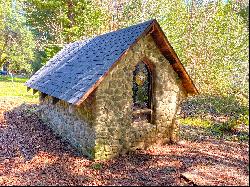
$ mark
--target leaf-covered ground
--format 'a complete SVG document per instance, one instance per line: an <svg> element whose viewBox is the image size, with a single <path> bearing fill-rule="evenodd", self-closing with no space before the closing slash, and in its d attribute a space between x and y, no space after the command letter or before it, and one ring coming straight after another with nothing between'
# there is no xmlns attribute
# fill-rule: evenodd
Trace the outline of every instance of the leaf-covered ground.
<svg viewBox="0 0 250 187"><path fill-rule="evenodd" d="M100 162L93 162L82 156L79 156L75 150L69 145L54 135L50 129L36 116L36 105L21 105L17 107L20 103L8 102L0 100L0 185L141 185L204 185L249 185L249 146L247 142L240 142L226 141L222 139L216 139L210 136L200 136L196 139L190 139L191 133L196 131L192 127L180 126L182 140L177 144L155 147L145 151L139 151L119 157L110 161Z"/></svg>

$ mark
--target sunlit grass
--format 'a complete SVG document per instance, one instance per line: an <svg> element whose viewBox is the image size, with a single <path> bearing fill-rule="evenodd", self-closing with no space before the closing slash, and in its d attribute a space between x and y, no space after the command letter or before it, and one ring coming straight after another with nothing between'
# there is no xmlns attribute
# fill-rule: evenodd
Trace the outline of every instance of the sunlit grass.
<svg viewBox="0 0 250 187"><path fill-rule="evenodd" d="M196 117L197 118L188 117L187 118L183 118L179 119L179 122L183 125L191 126L200 127L208 128L212 126L212 121L208 120L209 119L204 119Z"/></svg>
<svg viewBox="0 0 250 187"><path fill-rule="evenodd" d="M12 82L12 78L8 76L0 76L0 98L7 101L11 99L15 99L18 102L33 103L37 103L38 101L38 94L33 95L32 91L27 92L27 87L23 84L29 79L27 78L20 78L14 77Z"/></svg>

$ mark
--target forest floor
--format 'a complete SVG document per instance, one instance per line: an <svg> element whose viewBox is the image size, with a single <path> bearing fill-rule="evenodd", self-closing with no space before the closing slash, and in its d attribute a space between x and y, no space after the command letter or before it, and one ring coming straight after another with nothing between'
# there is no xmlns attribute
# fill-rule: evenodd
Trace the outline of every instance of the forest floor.
<svg viewBox="0 0 250 187"><path fill-rule="evenodd" d="M249 125L242 125L234 131L230 132L220 131L222 126L218 126L218 121L223 122L230 113L238 117L244 111L248 111L248 107L240 106L237 101L223 99L224 106L219 98L213 98L205 102L202 98L183 106L180 120L178 120L180 129L180 141L175 144L154 147L144 151L140 150L109 161L92 161L83 156L81 156L68 144L53 134L51 130L44 124L36 114L38 99L37 94L33 95L31 91L27 92L26 88L23 84L27 79L15 78L14 81L4 77L0 77L0 185L107 185L137 185L141 186L146 185L186 186L199 185L232 185L249 186ZM216 106L215 109L210 106ZM206 116L201 119L200 116Z"/></svg>
<svg viewBox="0 0 250 187"><path fill-rule="evenodd" d="M79 156L75 150L69 145L54 135L50 129L42 122L36 114L37 104L21 104L19 100L0 96L0 185L108 185L174 185L179 185L183 186L196 185L236 185L245 186L249 185L249 145L247 141L230 141L204 134L205 131L196 127L180 125L180 135L181 141L175 144L155 147L145 151L137 151L109 161L92 161L83 156Z"/></svg>

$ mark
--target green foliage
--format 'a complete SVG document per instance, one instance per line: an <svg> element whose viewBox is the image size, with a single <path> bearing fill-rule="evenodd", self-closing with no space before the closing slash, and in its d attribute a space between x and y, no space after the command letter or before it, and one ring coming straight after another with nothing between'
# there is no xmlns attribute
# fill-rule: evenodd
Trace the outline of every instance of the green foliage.
<svg viewBox="0 0 250 187"><path fill-rule="evenodd" d="M103 32L103 26L105 22L106 15L99 6L95 6L94 2L87 0L79 0L81 1L73 0L66 1L62 0L51 0L47 1L39 0L28 0L25 4L24 8L27 21L33 32L35 36L37 42L36 49L36 58L32 64L33 72L37 71L40 67L44 65L56 52L66 44L77 40L84 39Z"/></svg>
<svg viewBox="0 0 250 187"><path fill-rule="evenodd" d="M34 73L38 70L44 65L46 64L46 62L50 60L50 59L62 48L56 45L50 45L46 47L45 45L44 50L41 51L37 50L35 52L35 59L32 63L31 65L32 67L33 73Z"/></svg>
<svg viewBox="0 0 250 187"><path fill-rule="evenodd" d="M249 104L245 103L233 96L225 97L217 96L202 95L195 97L191 98L184 102L182 106L182 113L179 119L179 123L185 126L191 126L197 128L203 129L207 134L214 136L222 137L226 138L230 140L240 140L244 141L250 139L248 138L249 120Z"/></svg>
<svg viewBox="0 0 250 187"><path fill-rule="evenodd" d="M79 1L73 0L66 1L60 0L51 1L33 0L27 0L24 8L27 21L35 36L36 42L36 58L32 65L35 71L41 67L50 57L54 55L57 51L54 47L61 48L66 43L82 39L105 32L127 26L150 19L155 18L158 20L169 40L194 82L200 93L207 94L214 94L227 96L232 94L249 99L248 74L248 48L249 44L248 27L246 23L249 6L247 2L241 3L234 1L225 2L223 1L207 2L199 1L188 1L188 3L182 0L173 1L169 0L165 0L147 1L143 0L119 1L114 2L110 0L105 0L101 2L83 0Z"/></svg>
<svg viewBox="0 0 250 187"><path fill-rule="evenodd" d="M75 1L77 0L71 0L67 1L61 0L51 0L47 1L37 0L27 0L26 3L25 9L28 22L32 27L37 34L37 38L42 42L47 42L49 41L53 43L62 44L78 40L82 37L88 37L96 34L100 27L105 16L102 12L99 7L95 7L91 1L85 0Z"/></svg>
<svg viewBox="0 0 250 187"><path fill-rule="evenodd" d="M228 122L224 122L220 124L217 125L217 128L213 128L215 129L219 132L232 131L236 129L238 124L236 120L229 120Z"/></svg>
<svg viewBox="0 0 250 187"><path fill-rule="evenodd" d="M196 118L192 117L188 117L184 119L180 119L180 123L183 125L189 125L199 127L203 127L207 128L211 127L212 123L211 120L207 119L203 119L198 117Z"/></svg>
<svg viewBox="0 0 250 187"><path fill-rule="evenodd" d="M232 117L227 120L227 121L220 123L216 123L212 126L210 126L210 128L211 130L221 134L225 132L232 132L238 129L242 124L245 125L249 126L249 121L248 116L243 116L243 115L239 117Z"/></svg>
<svg viewBox="0 0 250 187"><path fill-rule="evenodd" d="M0 64L0 69L5 63L9 63L9 70L16 71L23 70L30 73L30 63L34 57L33 50L35 46L33 36L26 24L26 21L22 11L22 1L17 1L13 4L11 0L1 1L0 8Z"/></svg>
<svg viewBox="0 0 250 187"><path fill-rule="evenodd" d="M101 163L93 163L91 166L92 169L99 170L103 168L101 167L103 167Z"/></svg>
<svg viewBox="0 0 250 187"><path fill-rule="evenodd" d="M31 67L31 68L33 72L34 73L40 69L44 64L45 66L45 62L46 63L48 59L47 60L47 56L45 52L46 51L37 51L39 50L35 51L35 60L32 62Z"/></svg>
<svg viewBox="0 0 250 187"><path fill-rule="evenodd" d="M200 93L205 94L229 96L233 94L242 97L249 98L248 75L249 65L248 67L249 54L248 50L249 46L249 35L246 23L248 12L249 3L243 3L239 4L236 0L227 2L218 0L214 2L196 1L188 1L188 3L182 0L173 1L169 0L144 1L133 0L123 5L122 14L117 18L117 22L120 22L120 27L126 26L153 18L157 19L171 44L194 82Z"/></svg>
<svg viewBox="0 0 250 187"><path fill-rule="evenodd" d="M216 3L208 3L201 6L194 3L189 7L185 14L184 8L182 8L182 13L186 16L183 16L177 21L170 23L175 27L172 31L169 23L164 25L163 27L166 32L171 32L168 37L171 43L179 55L180 59L184 64L190 75L193 79L196 86L201 93L222 95L241 94L249 90L246 84L247 79L248 45L249 47L248 37L248 33L244 23L240 16L237 15L233 8L233 3L224 3L219 1ZM165 22L171 21L171 17L175 20L176 15L170 16L166 15ZM175 33L175 30L182 31L179 35Z"/></svg>
<svg viewBox="0 0 250 187"><path fill-rule="evenodd" d="M245 102L242 101L236 97L232 95L230 96L218 96L204 95L200 95L192 98L189 98L183 105L184 108L189 107L188 110L190 116L195 116L193 117L210 115L217 116L221 115L226 116L235 116L248 115L249 113L249 104Z"/></svg>
<svg viewBox="0 0 250 187"><path fill-rule="evenodd" d="M70 0L66 1L62 0L53 0L46 1L40 0L16 1L15 7L11 5L11 0L1 3L0 14L1 19L0 26L1 30L0 41L1 52L0 50L1 63L11 61L11 69L30 69L29 63L33 58L34 39L30 31L31 29L36 41L35 60L32 61L32 68L34 72L47 62L64 44L89 37L150 19L155 18L158 20L169 40L194 82L200 93L223 95L225 96L233 94L243 98L249 99L249 88L247 83L248 79L249 42L248 26L249 4L246 0L241 2L235 1L231 1L227 2L218 0L214 2L196 1L188 1L178 0L174 1L168 0L144 1L146 0L117 1L105 0L101 2L86 0ZM6 32L9 36L7 40L11 43L5 47ZM9 40L14 32L14 42Z"/></svg>

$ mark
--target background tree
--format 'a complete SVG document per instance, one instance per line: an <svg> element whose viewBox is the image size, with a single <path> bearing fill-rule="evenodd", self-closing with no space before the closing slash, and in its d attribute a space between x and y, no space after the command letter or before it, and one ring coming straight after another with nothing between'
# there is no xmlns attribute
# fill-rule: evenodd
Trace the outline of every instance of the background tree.
<svg viewBox="0 0 250 187"><path fill-rule="evenodd" d="M30 71L30 64L34 57L33 53L33 49L35 45L34 43L33 36L26 24L26 21L22 9L22 1L17 1L13 2L10 0L1 0L0 9L0 67L2 67L5 63L9 64L9 70L15 71L24 70L28 72Z"/></svg>
<svg viewBox="0 0 250 187"><path fill-rule="evenodd" d="M249 55L248 51L249 45L249 41L248 26L246 21L248 12L246 10L249 4L244 1L240 3L237 1L213 1L191 0L187 1L179 0L174 1L168 0L158 0L154 1L144 0L133 0L129 1L116 1L121 8L119 8L120 12L115 16L118 27L122 27L155 18L157 19L171 44L193 80L199 91L204 94L231 95L243 96L248 98L248 65Z"/></svg>
<svg viewBox="0 0 250 187"><path fill-rule="evenodd" d="M37 45L36 46L36 59L33 64L33 67L35 71L38 69L50 58L64 46L65 44L97 35L105 31L106 27L109 24L104 24L107 16L103 10L99 6L95 6L94 2L87 0L50 0L46 1L40 0L27 0L25 4L25 13L29 24L35 36Z"/></svg>
<svg viewBox="0 0 250 187"><path fill-rule="evenodd" d="M156 18L165 33L171 44L193 80L199 91L204 94L233 95L248 98L249 93L248 80L249 41L248 10L249 4L246 0L240 1L232 0L227 2L222 0L213 1L193 0L186 1L182 0L108 0L90 1L92 0L26 0L25 2L18 0L13 1L9 0L1 4L0 15L2 19L0 23L1 30L0 41L0 50L1 64L8 59L11 63L13 68L18 69L26 67L33 56L32 50L34 46L33 35L36 43L34 53L36 58L32 62L33 73L37 70L67 43L91 37L151 19Z"/></svg>

